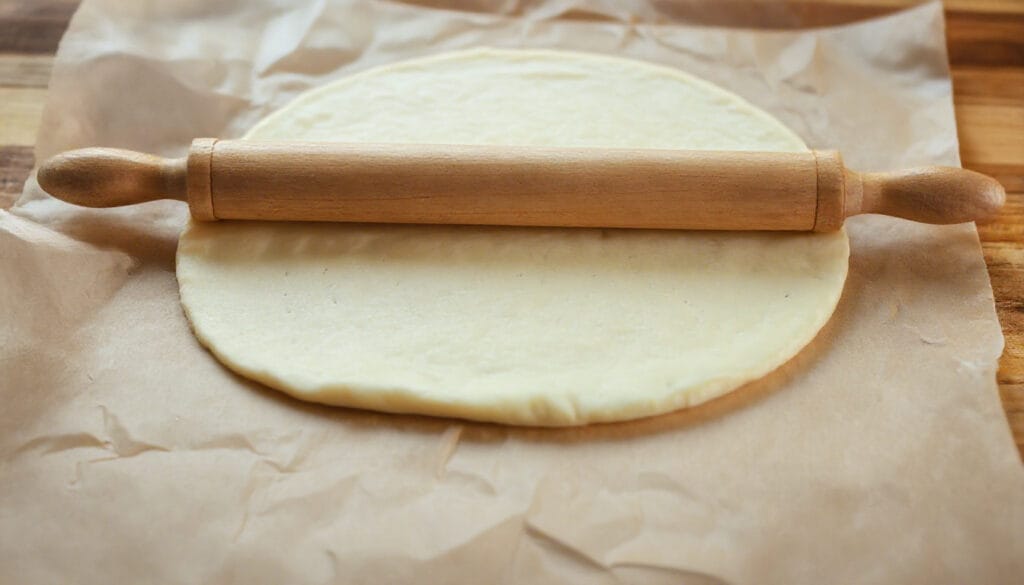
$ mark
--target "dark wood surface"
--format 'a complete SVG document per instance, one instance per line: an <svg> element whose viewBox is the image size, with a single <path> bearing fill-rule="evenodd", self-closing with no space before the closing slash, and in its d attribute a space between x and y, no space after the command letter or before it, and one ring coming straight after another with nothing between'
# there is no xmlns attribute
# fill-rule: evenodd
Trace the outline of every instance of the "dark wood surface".
<svg viewBox="0 0 1024 585"><path fill-rule="evenodd" d="M1024 0L946 0L947 37L954 84L956 112L964 166L995 176L1003 182L1009 193L1008 203L998 222L980 228L985 257L994 289L997 309L1006 339L998 377L1001 397L1018 449L1024 454L1024 45ZM0 0L0 205L4 208L16 197L33 166L32 147L45 95L53 54L79 0ZM749 11L750 24L781 28L837 24L880 15L918 3L914 0L791 0L784 9L777 4L760 2ZM710 16L707 24L716 24Z"/></svg>

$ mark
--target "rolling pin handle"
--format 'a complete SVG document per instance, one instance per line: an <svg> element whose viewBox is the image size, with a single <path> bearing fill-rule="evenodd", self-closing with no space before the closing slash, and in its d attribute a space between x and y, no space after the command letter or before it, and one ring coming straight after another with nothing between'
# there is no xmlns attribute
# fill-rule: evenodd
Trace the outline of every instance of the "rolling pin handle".
<svg viewBox="0 0 1024 585"><path fill-rule="evenodd" d="M1006 200L1005 188L994 178L962 168L933 166L886 173L863 173L847 172L846 189L846 216L867 213L882 214L924 223L942 225L975 222L982 223L994 219Z"/></svg>
<svg viewBox="0 0 1024 585"><path fill-rule="evenodd" d="M186 159L168 159L132 151L110 148L85 148L59 154L47 160L38 170L37 180L44 191L60 199L77 205L98 208L128 205L162 199L186 200Z"/></svg>

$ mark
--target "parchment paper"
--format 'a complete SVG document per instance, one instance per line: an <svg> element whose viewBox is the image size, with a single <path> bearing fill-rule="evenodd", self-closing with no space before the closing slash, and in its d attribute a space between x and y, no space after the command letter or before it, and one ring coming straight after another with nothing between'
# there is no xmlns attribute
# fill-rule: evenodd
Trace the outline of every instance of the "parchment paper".
<svg viewBox="0 0 1024 585"><path fill-rule="evenodd" d="M231 375L195 342L179 307L173 263L177 235L187 215L181 203L161 202L115 211L88 211L46 198L31 181L20 201L0 218L0 582L18 583L1019 583L1024 570L1024 476L1000 407L994 377L1002 340L974 226L931 227L876 216L850 220L851 272L842 302L828 329L792 363L761 382L702 408L632 423L563 431L522 429L319 407L295 401ZM384 62L473 45L567 48L628 56L675 66L723 85L778 116L815 147L839 147L853 168L877 170L929 163L957 164L957 144L940 8L937 4L839 29L764 33L664 24L684 12L654 0L628 12L612 2L475 0L463 12L395 2L247 0L86 0L60 47L37 149L37 161L69 148L105 144L179 156L195 135L233 137L308 87ZM713 13L744 24L746 13L732 4Z"/></svg>

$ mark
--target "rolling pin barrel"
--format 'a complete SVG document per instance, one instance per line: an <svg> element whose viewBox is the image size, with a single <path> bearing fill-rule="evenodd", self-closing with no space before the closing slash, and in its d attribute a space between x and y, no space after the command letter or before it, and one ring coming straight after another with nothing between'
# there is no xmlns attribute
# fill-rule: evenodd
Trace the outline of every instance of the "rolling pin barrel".
<svg viewBox="0 0 1024 585"><path fill-rule="evenodd" d="M822 151L787 153L431 145L273 142L196 139L186 159L170 160L113 149L88 149L61 154L42 165L37 179L49 193L74 203L102 207L166 198L187 200L194 217L200 220L269 220L679 229L832 231L840 228L847 216L859 213L883 213L933 223L955 223L989 218L1001 205L1006 194L995 180L963 169L935 167L896 174L861 174L845 169L838 152Z"/></svg>
<svg viewBox="0 0 1024 585"><path fill-rule="evenodd" d="M636 228L731 229L810 230L815 226L816 196L816 161L813 153L707 153L687 151L527 148L391 144L387 145L310 143L299 145L222 140L211 145L197 145L189 161L190 198L193 214L204 219L275 219L279 220ZM191 180L202 174L211 178L208 187Z"/></svg>

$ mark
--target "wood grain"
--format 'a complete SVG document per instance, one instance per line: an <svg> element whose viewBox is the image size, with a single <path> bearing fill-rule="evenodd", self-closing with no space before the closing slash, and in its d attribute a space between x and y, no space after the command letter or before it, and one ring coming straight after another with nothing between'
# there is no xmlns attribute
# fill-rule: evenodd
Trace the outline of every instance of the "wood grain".
<svg viewBox="0 0 1024 585"><path fill-rule="evenodd" d="M1006 349L1000 362L999 380L1002 402L1019 449L1024 455L1024 245L1024 81L1024 0L945 0L948 45L964 167L997 176L1008 190L1008 202L997 222L979 228L996 300L996 305L1006 338ZM32 166L31 152L23 137L27 128L38 123L38 109L30 105L39 102L52 55L78 2L74 0L4 0L0 5L0 85L11 102L0 101L0 118L18 127L16 145L0 140L0 206L18 193ZM783 8L756 1L750 11L751 24L781 28L837 24L882 15L919 3L915 0L792 0Z"/></svg>
<svg viewBox="0 0 1024 585"><path fill-rule="evenodd" d="M53 61L53 55L0 54L0 85L7 88L33 88L42 89L46 88L50 77Z"/></svg>
<svg viewBox="0 0 1024 585"><path fill-rule="evenodd" d="M31 146L35 141L36 134L41 118L43 105L45 101L46 92L45 88L14 88L0 87L0 104L3 104L3 114L4 122L0 126L0 145L8 145Z"/></svg>
<svg viewBox="0 0 1024 585"><path fill-rule="evenodd" d="M0 209L4 209L10 206L20 194L25 180L34 163L32 148L28 146L17 146L8 145L0 147ZM6 116L4 112L0 104L0 117Z"/></svg>
<svg viewBox="0 0 1024 585"><path fill-rule="evenodd" d="M62 35L80 0L6 0L0 4L0 52L20 54L42 54L51 55L55 53Z"/></svg>

